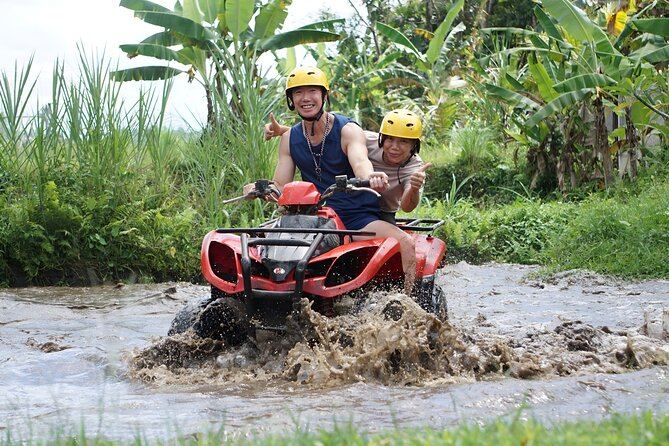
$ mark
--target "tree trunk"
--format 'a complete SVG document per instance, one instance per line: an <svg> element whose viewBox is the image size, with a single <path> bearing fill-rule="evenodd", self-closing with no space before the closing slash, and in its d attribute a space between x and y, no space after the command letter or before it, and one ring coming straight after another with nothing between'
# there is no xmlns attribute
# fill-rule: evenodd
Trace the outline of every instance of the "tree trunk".
<svg viewBox="0 0 669 446"><path fill-rule="evenodd" d="M613 169L613 165L609 150L608 137L608 133L605 120L605 110L601 96L597 96L594 102L594 109L595 135L595 150L601 159L605 188L608 188L612 183L613 177L612 173Z"/></svg>
<svg viewBox="0 0 669 446"><path fill-rule="evenodd" d="M626 130L627 148L629 159L629 175L631 179L636 178L637 174L638 137L636 129L632 120L631 111L631 107L627 107L625 111L626 125Z"/></svg>
<svg viewBox="0 0 669 446"><path fill-rule="evenodd" d="M216 121L215 116L214 110L211 90L209 87L205 87L206 92L207 110L207 120L208 128L213 129L215 126Z"/></svg>

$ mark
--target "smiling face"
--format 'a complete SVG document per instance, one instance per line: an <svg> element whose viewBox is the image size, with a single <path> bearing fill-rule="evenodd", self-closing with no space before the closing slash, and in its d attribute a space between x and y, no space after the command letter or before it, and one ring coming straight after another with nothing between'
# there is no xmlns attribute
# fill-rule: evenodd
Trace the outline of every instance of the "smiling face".
<svg viewBox="0 0 669 446"><path fill-rule="evenodd" d="M393 165L402 165L412 156L411 152L417 140L414 139L398 137L387 135L383 135L383 149L385 161Z"/></svg>
<svg viewBox="0 0 669 446"><path fill-rule="evenodd" d="M298 114L304 118L309 118L318 115L323 106L324 98L323 88L319 86L301 86L291 89L292 101Z"/></svg>

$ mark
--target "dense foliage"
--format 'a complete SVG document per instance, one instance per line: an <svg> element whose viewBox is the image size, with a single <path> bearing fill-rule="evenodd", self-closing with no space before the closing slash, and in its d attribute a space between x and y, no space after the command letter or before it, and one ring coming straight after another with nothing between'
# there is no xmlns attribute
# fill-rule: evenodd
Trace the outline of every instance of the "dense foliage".
<svg viewBox="0 0 669 446"><path fill-rule="evenodd" d="M449 260L541 263L552 269L584 268L627 277L669 277L667 252L669 155L667 146L669 33L665 2L573 2L562 0L533 2L483 1L387 2L364 0L357 16L346 22L329 17L298 32L282 30L288 1L255 1L255 8L235 9L236 2L191 9L192 1L168 10L145 0L122 1L141 19L166 29L139 44L122 46L124 52L186 63L182 70L150 67L116 72L103 56L92 57L80 49L80 79L67 80L61 63L54 65L51 102L31 115L35 82L31 61L0 77L0 285L91 283L142 280L199 280L199 240L209 228L224 225L247 225L272 216L272 205L256 202L223 206L220 201L238 195L244 183L271 176L276 157L276 141L264 142L261 128L271 111L285 111L281 75L296 64L295 51L276 52L298 43L321 42L307 46L308 54L329 74L332 88L330 108L350 115L373 131L386 111L400 106L420 111L425 129L421 157L433 163L419 213L447 221L437 234L447 240ZM172 82L196 79L204 86L210 114L202 129L172 130L162 124ZM141 92L134 103L122 103L119 93L125 79L171 79ZM272 53L280 76L269 76L258 57ZM294 117L284 113L281 119L286 123ZM322 43L338 38L329 48Z"/></svg>

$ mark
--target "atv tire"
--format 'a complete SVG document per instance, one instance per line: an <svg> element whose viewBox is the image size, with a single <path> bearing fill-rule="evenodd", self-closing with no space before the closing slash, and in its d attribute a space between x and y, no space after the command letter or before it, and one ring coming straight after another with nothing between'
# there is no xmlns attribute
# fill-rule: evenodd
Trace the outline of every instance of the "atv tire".
<svg viewBox="0 0 669 446"><path fill-rule="evenodd" d="M435 279L433 275L416 280L412 294L415 301L426 311L433 314L439 319L443 321L447 320L448 316L446 299L443 291L441 287L435 283Z"/></svg>
<svg viewBox="0 0 669 446"><path fill-rule="evenodd" d="M250 332L251 326L246 315L246 309L244 303L233 297L212 289L212 295L189 303L178 312L171 324L168 335L179 334L192 329L198 337L220 340L231 346L240 345L246 341Z"/></svg>

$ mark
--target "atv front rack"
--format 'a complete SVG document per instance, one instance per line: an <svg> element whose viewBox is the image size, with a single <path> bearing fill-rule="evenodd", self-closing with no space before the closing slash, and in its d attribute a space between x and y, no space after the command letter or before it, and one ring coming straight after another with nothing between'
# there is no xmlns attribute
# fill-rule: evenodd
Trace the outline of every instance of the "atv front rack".
<svg viewBox="0 0 669 446"><path fill-rule="evenodd" d="M247 305L251 306L254 300L260 298L277 298L292 299L295 304L302 296L303 285L306 267L326 234L332 234L339 235L343 244L343 237L347 235L352 236L376 236L375 232L367 231L351 230L304 228L218 228L216 233L239 233L241 248L241 266L244 285L244 292L247 301ZM295 287L294 291L277 291L253 289L251 280L252 270L252 263L249 253L249 247L258 245L273 246L299 246L308 247L307 252L298 262L294 271ZM267 233L300 233L317 234L312 241L288 239L270 239L262 237L253 237Z"/></svg>

